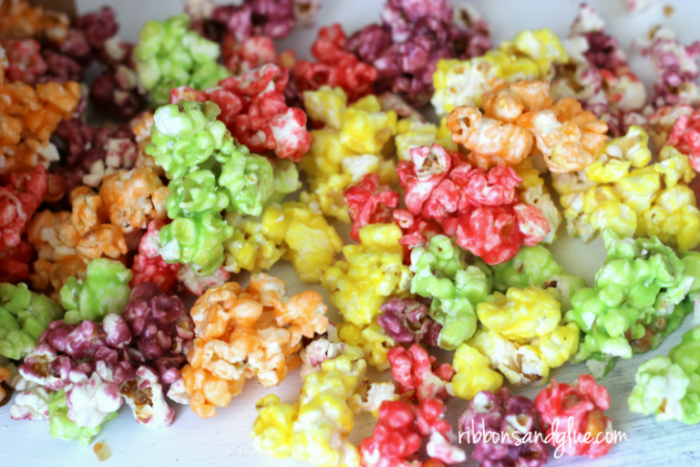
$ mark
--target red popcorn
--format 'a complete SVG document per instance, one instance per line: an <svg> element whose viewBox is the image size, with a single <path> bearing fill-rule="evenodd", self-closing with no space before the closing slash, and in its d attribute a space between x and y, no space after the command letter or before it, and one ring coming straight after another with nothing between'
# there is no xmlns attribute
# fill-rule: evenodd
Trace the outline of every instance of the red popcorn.
<svg viewBox="0 0 700 467"><path fill-rule="evenodd" d="M389 0L381 12L382 25L372 24L355 33L348 41L348 48L363 62L374 67L378 76L376 87L378 92L390 91L405 94L411 103L418 105L425 104L433 93L432 76L440 59L458 58L463 60L483 55L491 47L489 26L470 9L460 10L459 21L453 24L453 8L449 0Z"/></svg>
<svg viewBox="0 0 700 467"><path fill-rule="evenodd" d="M427 245L433 236L443 233L442 227L435 220L427 220L414 216L408 210L398 209L393 212L394 221L402 228L404 235L398 242L404 247L406 260L410 259L410 250L417 247Z"/></svg>
<svg viewBox="0 0 700 467"><path fill-rule="evenodd" d="M282 39L288 36L298 19L303 19L300 15L301 11L295 11L295 4L300 2L293 0L245 0L241 6L227 5L216 7L211 14L211 19L218 24L223 25L238 41L242 41L252 36L268 36L274 39ZM315 2L305 2L311 5L310 9L314 11L318 8L313 6Z"/></svg>
<svg viewBox="0 0 700 467"><path fill-rule="evenodd" d="M612 420L602 413L609 408L610 400L607 388L598 385L592 376L585 374L580 376L573 386L563 383L559 383L553 379L550 386L539 393L535 401L535 406L540 424L544 431L546 440L559 451L572 456L585 455L590 459L601 457L608 453L613 443L606 439L606 434L612 432Z"/></svg>
<svg viewBox="0 0 700 467"><path fill-rule="evenodd" d="M138 338L137 346L144 359L151 360L159 372L161 381L169 385L180 378L179 368L186 363L186 355L192 345L194 334L194 324L183 302L179 297L166 295L156 284L149 282L144 282L133 288L128 301L123 310L122 315L128 326L133 336Z"/></svg>
<svg viewBox="0 0 700 467"><path fill-rule="evenodd" d="M424 401L429 398L436 398L444 399L448 395L446 386L455 374L450 364L444 363L439 366L436 362L436 358L430 355L425 348L418 344L414 344L408 349L398 345L390 349L387 356L391 366L391 374L398 383L400 394L408 397L412 400Z"/></svg>
<svg viewBox="0 0 700 467"><path fill-rule="evenodd" d="M49 175L45 167L39 165L32 172L24 173L14 173L10 175L9 184L4 187L0 187L0 252L4 250L18 246L21 240L21 236L26 230L29 221L42 202L47 192Z"/></svg>
<svg viewBox="0 0 700 467"><path fill-rule="evenodd" d="M285 51L280 54L277 53L273 40L267 36L254 36L238 42L233 35L227 34L222 44L222 53L226 67L235 75L239 75L260 67L266 64L274 64L286 68L291 68L296 61L295 51L291 50Z"/></svg>
<svg viewBox="0 0 700 467"><path fill-rule="evenodd" d="M374 83L377 78L377 72L374 67L362 62L351 53L347 51L345 34L340 24L336 23L328 27L320 28L318 37L312 46L311 53L318 62L310 62L303 60L298 61L292 70L293 84L296 97L301 98L303 92L309 90L314 91L325 85L342 88L348 97L348 101L352 102L372 92Z"/></svg>
<svg viewBox="0 0 700 467"><path fill-rule="evenodd" d="M435 467L464 461L467 457L460 448L450 445L445 435L451 431L449 423L442 419L445 407L441 400L427 398L416 407L403 401L384 401L379 408L378 419L372 435L361 442L359 449L362 467L386 467L409 466ZM423 464L418 459L418 452L422 444L422 439L431 437L425 449L430 459Z"/></svg>
<svg viewBox="0 0 700 467"><path fill-rule="evenodd" d="M693 115L680 115L676 121L664 145L674 146L677 150L689 156L690 162L693 168L696 172L700 172L700 112L693 112Z"/></svg>
<svg viewBox="0 0 700 467"><path fill-rule="evenodd" d="M358 183L343 191L343 195L346 203L349 209L349 213L352 220L351 236L354 240L359 241L359 230L366 225L377 223L391 223L392 219L392 209L397 207L399 199L399 194L391 189L387 184L380 184L379 174L366 174Z"/></svg>
<svg viewBox="0 0 700 467"><path fill-rule="evenodd" d="M9 82L20 81L29 85L35 85L43 74L48 70L48 66L46 62L42 57L40 53L40 45L35 39L26 39L22 40L6 40L0 41L0 46L4 47L9 65L5 71L5 76Z"/></svg>
<svg viewBox="0 0 700 467"><path fill-rule="evenodd" d="M148 282L157 285L164 293L169 294L176 292L178 284L178 271L183 266L179 263L174 263L170 264L165 262L158 251L160 247L159 232L166 222L161 219L154 219L148 225L147 230L141 239L138 249L138 253L134 258L134 263L132 267L133 277L129 287L135 288L139 284Z"/></svg>
<svg viewBox="0 0 700 467"><path fill-rule="evenodd" d="M408 212L398 210L394 212L394 218L404 230L404 237L400 240L401 244L411 248L425 244L428 237L434 235L437 224L429 224L429 219L442 225L442 230L449 236L456 236L458 245L492 265L507 261L517 254L521 245L533 246L542 240L550 231L549 223L538 208L519 203L515 189L522 180L512 168L501 166L492 167L488 172L473 167L457 153L451 152L436 144L429 148L425 146L409 151L414 162L400 161L398 169L399 180L406 194L405 201Z"/></svg>
<svg viewBox="0 0 700 467"><path fill-rule="evenodd" d="M25 240L21 240L20 243L13 247L0 251L0 282L16 284L22 282L26 282L29 277L30 270L29 265L36 259L36 253L33 246Z"/></svg>

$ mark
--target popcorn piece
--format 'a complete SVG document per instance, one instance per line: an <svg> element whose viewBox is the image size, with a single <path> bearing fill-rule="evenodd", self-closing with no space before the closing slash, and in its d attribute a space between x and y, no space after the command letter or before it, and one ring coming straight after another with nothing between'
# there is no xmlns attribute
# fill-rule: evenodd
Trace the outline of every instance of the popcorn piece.
<svg viewBox="0 0 700 467"><path fill-rule="evenodd" d="M418 344L413 344L408 350L401 346L397 346L391 349L388 354L392 375L399 385L399 393L403 396L422 402L427 399L434 398L444 399L448 396L446 384L450 382L455 372L450 365L446 363L438 365L435 357L431 356L425 349Z"/></svg>
<svg viewBox="0 0 700 467"><path fill-rule="evenodd" d="M53 397L53 394L42 387L35 387L35 388L21 392L16 395L12 406L10 409L10 417L14 420L43 421L49 419L49 404Z"/></svg>
<svg viewBox="0 0 700 467"><path fill-rule="evenodd" d="M224 244L226 256L224 267L228 272L237 273L244 269L255 273L269 269L283 256L285 250L280 250L273 240L266 237L263 232L263 223L256 219L244 217L237 213L226 213L226 223L234 228L234 233Z"/></svg>
<svg viewBox="0 0 700 467"><path fill-rule="evenodd" d="M101 423L94 427L81 427L75 422L70 420L69 415L69 409L65 391L62 390L55 395L49 404L49 409L51 426L50 431L51 436L66 441L72 441L77 437L78 441L81 446L87 446L91 442L92 438L98 435L103 424L109 421L117 416L117 412L112 412L105 416Z"/></svg>
<svg viewBox="0 0 700 467"><path fill-rule="evenodd" d="M359 230L367 224L386 223L392 221L392 213L391 209L397 207L399 198L399 194L391 189L388 185L380 185L379 176L375 174L367 174L356 184L345 190L343 193L353 224L351 232L351 236L354 240L359 241Z"/></svg>
<svg viewBox="0 0 700 467"><path fill-rule="evenodd" d="M326 308L319 295L313 292L306 292L289 298L285 297L284 281L262 274L252 275L250 286L243 292L237 283L231 282L209 290L197 300L191 313L195 326L195 343L188 356L189 365L182 369L183 383L190 397L192 410L203 419L216 415L215 407L225 407L235 395L239 394L248 378L255 376L267 387L277 385L286 375L288 368L292 368L301 362L296 355L300 348L302 337L310 338L327 330L328 321L325 316Z"/></svg>
<svg viewBox="0 0 700 467"><path fill-rule="evenodd" d="M295 202L286 202L279 207L269 206L263 214L262 229L263 235L275 243L280 250L286 250L283 258L291 261L300 280L307 282L318 282L333 263L335 255L342 249L342 242L333 227L329 225L320 213L315 212L303 204Z"/></svg>
<svg viewBox="0 0 700 467"><path fill-rule="evenodd" d="M610 399L606 388L598 385L592 376L585 374L580 376L572 386L552 380L551 385L539 393L535 401L535 405L540 423L546 435L550 435L551 443L559 452L572 456L586 455L589 460L601 457L608 453L613 444L606 435L612 431L612 420L602 413L609 408ZM574 428L569 436L580 436L571 440L557 435L566 431L570 427Z"/></svg>
<svg viewBox="0 0 700 467"><path fill-rule="evenodd" d="M429 307L411 298L402 298L394 297L385 302L381 307L382 315L378 317L378 322L395 341L403 343L418 343L422 341L429 345L435 346L439 345L439 337L442 326L429 317Z"/></svg>
<svg viewBox="0 0 700 467"><path fill-rule="evenodd" d="M309 373L321 371L321 365L324 361L335 358L340 355L345 351L347 345L339 340L337 327L330 321L325 335L320 336L301 349L299 356L302 362L300 373L301 380L303 381Z"/></svg>
<svg viewBox="0 0 700 467"><path fill-rule="evenodd" d="M503 376L490 368L490 360L476 348L464 343L459 346L456 351L453 358L453 366L455 373L448 388L451 393L460 398L466 400L471 400L484 391L494 392L500 388L503 384Z"/></svg>
<svg viewBox="0 0 700 467"><path fill-rule="evenodd" d="M383 371L389 369L390 365L388 358L388 352L396 346L396 341L375 321L368 325L357 325L349 321L345 321L338 325L338 334L341 342L348 345L360 348L364 353L367 363L379 371Z"/></svg>
<svg viewBox="0 0 700 467"><path fill-rule="evenodd" d="M549 233L543 238L542 243L552 244L556 239L557 232L562 220L562 215L557 206L555 205L549 192L537 170L533 168L530 159L525 159L513 169L523 181L516 188L519 198L525 205L534 206L541 212L548 222L550 227Z"/></svg>
<svg viewBox="0 0 700 467"><path fill-rule="evenodd" d="M49 188L48 184L49 176L48 171L42 166L37 166L33 171L26 173L14 173L10 176L8 185L0 188L0 252L16 247L21 244L21 235L25 233L30 220L46 196Z"/></svg>
<svg viewBox="0 0 700 467"><path fill-rule="evenodd" d="M163 387L159 382L158 375L150 368L146 366L141 366L136 372L136 378L132 380L122 383L120 391L126 403L131 408L137 423L142 424L149 428L161 428L170 426L173 423L175 412L167 403L164 396Z"/></svg>
<svg viewBox="0 0 700 467"><path fill-rule="evenodd" d="M132 288L141 283L150 282L161 288L167 295L176 292L178 281L178 272L181 266L179 263L168 264L160 255L160 231L165 224L163 220L159 219L155 219L149 222L147 229L140 241L137 255L135 255L132 270L133 277L129 285Z"/></svg>
<svg viewBox="0 0 700 467"><path fill-rule="evenodd" d="M104 381L96 372L89 379L77 383L66 389L65 394L68 411L67 416L70 421L80 428L94 429L100 426L110 414L115 414L122 405L122 401L117 384Z"/></svg>
<svg viewBox="0 0 700 467"><path fill-rule="evenodd" d="M412 274L403 263L402 247L397 243L402 234L400 228L394 224L371 224L360 229L360 245L347 245L342 249L346 260L337 262L323 273L322 283L329 291L331 300L339 309L346 320L359 326L368 325L381 313L380 306L392 295L400 294L408 290Z"/></svg>

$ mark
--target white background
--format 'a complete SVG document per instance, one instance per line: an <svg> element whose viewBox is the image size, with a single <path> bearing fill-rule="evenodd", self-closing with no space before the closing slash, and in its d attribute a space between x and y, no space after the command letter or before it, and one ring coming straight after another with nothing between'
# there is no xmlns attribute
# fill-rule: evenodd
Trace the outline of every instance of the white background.
<svg viewBox="0 0 700 467"><path fill-rule="evenodd" d="M103 441L112 450L112 457L103 464L99 463L91 448L50 438L48 422L16 422L9 419L9 405L0 408L0 466L134 466L270 466L285 467L305 464L293 459L278 460L259 454L252 449L249 432L256 415L255 402L269 392L277 394L286 402L296 401L302 383L296 370L278 387L266 389L254 380L250 380L241 394L215 418L201 421L188 407L178 406L176 422L168 429L150 430L136 423L127 406L123 407L118 418L106 424L95 441ZM634 384L634 375L638 365L656 355L665 354L680 341L681 334L688 329L690 319L655 351L620 362L602 383L608 387L612 403L608 414L612 417L615 429L625 432L629 440L614 447L606 457L591 461L584 458L550 459L549 467L584 465L595 467L631 465L669 465L690 466L700 464L700 446L696 441L700 428L673 422L658 425L652 418L629 413L626 400ZM494 44L511 37L521 29L550 27L559 37L565 36L577 10L578 0L519 1L515 0L474 0L472 2L492 26ZM589 1L606 20L608 32L616 37L627 51L633 38L644 36L652 25L662 24L672 28L685 43L700 38L696 20L700 15L700 3L691 0L670 2L676 11L671 17L664 17L661 11L663 2L636 16L629 16L617 0ZM162 20L183 10L183 2L179 0L119 0L110 2L121 25L120 35L130 41L136 41L141 27L149 19ZM559 240L550 248L566 271L584 277L590 285L604 258L604 250L600 238L586 246L581 241L567 237L562 225ZM321 0L323 7L317 19L317 26L340 20L349 35L366 24L378 21L382 0ZM323 294L328 305L327 292L320 285L308 286L297 281L289 263L281 263L270 272L286 280L291 295L310 288ZM300 58L306 58L317 29L293 31L281 48L295 47ZM358 416L351 440L357 444L371 432L375 420L370 416ZM551 372L557 380L570 383L585 370L585 364L575 366L567 365ZM448 402L448 418L454 427L467 402L452 397ZM645 59L632 55L631 62L634 69L648 84L652 76ZM84 13L102 6L105 2L98 0L78 0L79 11ZM516 393L533 398L540 388L517 388ZM347 226L337 227L345 241L349 242ZM241 275L232 279L247 283L247 275ZM338 312L330 305L330 316L335 320ZM387 380L389 373L370 377ZM449 361L449 356L443 352L440 360ZM465 465L476 466L476 462L470 459ZM465 446L469 455L472 448Z"/></svg>

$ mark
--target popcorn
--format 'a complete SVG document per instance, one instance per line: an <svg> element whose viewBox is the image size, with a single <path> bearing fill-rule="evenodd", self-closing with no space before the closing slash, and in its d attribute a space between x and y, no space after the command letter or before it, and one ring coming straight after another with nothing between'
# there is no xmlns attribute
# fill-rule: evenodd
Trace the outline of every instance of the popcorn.
<svg viewBox="0 0 700 467"><path fill-rule="evenodd" d="M463 60L483 55L491 46L489 26L476 12L472 11L468 22L462 23L453 20L453 8L447 1L423 2L420 8L416 8L417 3L389 1L385 6L381 13L382 25L371 24L357 32L348 40L348 49L352 50L357 57L376 68L378 77L376 87L383 90L388 89L395 93L405 93L409 101L416 105L425 105L433 91L431 79L439 59L459 58Z"/></svg>
<svg viewBox="0 0 700 467"><path fill-rule="evenodd" d="M24 239L17 246L4 250L0 254L0 282L5 282L15 284L23 282L27 282L30 273L29 266L36 258L36 253L32 245Z"/></svg>
<svg viewBox="0 0 700 467"><path fill-rule="evenodd" d="M595 459L606 455L613 446L613 442L607 440L606 434L612 432L612 420L602 413L609 408L610 399L606 388L598 385L592 376L585 374L579 377L572 386L552 380L550 387L546 388L539 393L535 401L535 407L544 434L557 451L572 456L586 455L587 459ZM571 429L568 438L559 434Z"/></svg>
<svg viewBox="0 0 700 467"><path fill-rule="evenodd" d="M353 224L351 232L351 236L354 240L359 241L359 230L367 224L386 223L392 220L392 213L391 209L397 207L399 199L399 194L391 189L388 185L380 185L379 176L375 174L366 174L358 183L343 191L343 193Z"/></svg>
<svg viewBox="0 0 700 467"><path fill-rule="evenodd" d="M174 420L175 412L166 402L164 396L163 387L159 382L158 375L150 368L146 366L141 366L136 372L136 378L121 385L121 394L127 404L132 410L137 422L144 425L149 428L161 428L170 426Z"/></svg>
<svg viewBox="0 0 700 467"><path fill-rule="evenodd" d="M118 416L116 411L110 413L104 417L101 423L93 427L80 427L76 422L71 420L69 416L69 408L65 390L62 390L55 394L48 406L49 408L51 426L50 431L51 436L66 441L72 441L77 437L78 441L81 446L85 446L89 445L92 439L99 434L103 424Z"/></svg>
<svg viewBox="0 0 700 467"><path fill-rule="evenodd" d="M10 409L10 419L15 420L42 421L49 420L49 404L53 397L53 393L41 387L36 387L32 389L23 391L15 396L13 404Z"/></svg>
<svg viewBox="0 0 700 467"><path fill-rule="evenodd" d="M694 113L691 115L680 115L673 126L664 145L665 146L672 146L682 153L688 156L692 167L696 172L700 170L700 152L698 152L698 143L695 139L698 125L698 119L700 119L700 114Z"/></svg>
<svg viewBox="0 0 700 467"><path fill-rule="evenodd" d="M346 245L342 250L346 259L338 262L323 272L322 283L329 291L331 302L337 306L346 320L358 326L369 325L381 312L380 307L389 297L408 291L412 275L407 266L403 265L403 253L398 241L401 236L401 230L396 224L371 224L360 229L360 245Z"/></svg>
<svg viewBox="0 0 700 467"><path fill-rule="evenodd" d="M450 151L457 151L457 145L452 141L451 134L446 125L446 118L442 117L439 127L427 122L422 122L411 117L407 118L401 118L397 123L397 134L394 140L396 146L396 150L399 160L411 161L410 150L422 146L430 146L434 143L438 143L443 147Z"/></svg>
<svg viewBox="0 0 700 467"><path fill-rule="evenodd" d="M699 339L698 327L684 333L681 343L671 349L668 357L658 356L645 362L637 368L636 379L636 384L628 399L628 405L631 412L653 415L658 422L677 420L687 424L696 424L700 419L697 408L697 389L693 383L694 376L697 372L696 358L694 349Z"/></svg>
<svg viewBox="0 0 700 467"><path fill-rule="evenodd" d="M360 348L364 353L364 357L368 364L380 371L388 370L390 366L388 358L388 352L396 346L396 341L374 320L370 325L358 325L348 321L343 322L338 325L338 335L341 342L348 345Z"/></svg>
<svg viewBox="0 0 700 467"><path fill-rule="evenodd" d="M182 369L183 384L191 400L192 410L202 418L216 416L216 407L226 407L232 397L239 394L248 378L255 376L267 387L279 384L286 375L288 368L293 368L301 362L296 355L300 348L302 337L310 338L327 330L328 321L325 316L326 308L320 296L314 292L305 292L287 299L283 281L263 274L252 275L249 287L243 291L237 283L231 282L209 290L197 300L191 312L195 327L195 343L188 355L189 364Z"/></svg>
<svg viewBox="0 0 700 467"><path fill-rule="evenodd" d="M308 374L321 371L321 365L324 361L335 358L342 354L348 346L339 340L337 327L330 321L325 335L321 335L302 348L299 354L302 364L300 371L300 376L303 381Z"/></svg>
<svg viewBox="0 0 700 467"><path fill-rule="evenodd" d="M169 101L170 89L185 85L197 89L204 89L214 86L228 75L226 68L216 62L221 52L219 45L199 36L195 31L187 31L191 21L185 13L170 18L163 22L149 21L141 31L138 43L133 51L139 85L149 91L151 100L155 104L162 105Z"/></svg>
<svg viewBox="0 0 700 467"><path fill-rule="evenodd" d="M535 467L545 467L549 454L543 441L537 438L532 439L537 433L535 426L535 404L524 396L512 396L507 388L503 388L497 391L481 391L469 403L466 410L461 414L458 422L462 433L466 434L468 439L473 439L476 446L472 455L475 460L484 464L523 464ZM498 441L487 440L484 436L477 441L476 432L481 431L485 434L497 434L506 436Z"/></svg>
<svg viewBox="0 0 700 467"><path fill-rule="evenodd" d="M3 282L0 286L0 355L15 360L19 360L25 357L37 345L37 341L50 322L63 318L64 313L61 307L52 300L44 295L34 293L29 291L26 285L22 284L16 286ZM3 379L10 378L8 373Z"/></svg>
<svg viewBox="0 0 700 467"><path fill-rule="evenodd" d="M477 322L475 308L478 303L486 300L491 288L489 277L478 266L465 264L463 252L449 239L442 235L435 235L430 241L428 247L418 247L411 251L411 269L413 276L411 283L411 292L433 300L430 309L431 318L441 326L437 338L437 343L440 347L450 350L455 348L475 333Z"/></svg>
<svg viewBox="0 0 700 467"><path fill-rule="evenodd" d="M439 60L433 77L433 85L435 89L431 102L437 114L441 116L449 113L459 106L471 106L480 107L485 87L490 78L496 77L510 82L536 80L540 79L551 80L554 70L553 65L558 62L564 63L568 61L567 53L555 35L548 29L534 30L524 30L517 34L512 41L505 41L495 50L488 51L482 56L476 56L470 60Z"/></svg>
<svg viewBox="0 0 700 467"><path fill-rule="evenodd" d="M435 357L431 356L425 349L418 344L413 344L408 350L401 346L397 346L391 349L388 354L392 375L399 385L399 393L403 396L421 402L425 400L434 398L443 399L448 396L447 385L455 373L451 366L446 363L438 365Z"/></svg>
<svg viewBox="0 0 700 467"><path fill-rule="evenodd" d="M39 79L47 70L48 66L40 54L40 43L33 39L22 39L18 40L4 40L0 41L0 45L5 51L9 65L5 70L6 79L10 82L18 81L30 85L35 85Z"/></svg>
<svg viewBox="0 0 700 467"><path fill-rule="evenodd" d="M442 326L429 317L429 308L415 299L394 297L385 302L381 307L382 314L378 319L378 323L395 341L403 343L418 343L422 341L429 345L437 346L439 342L439 337Z"/></svg>
<svg viewBox="0 0 700 467"><path fill-rule="evenodd" d="M449 386L448 389L454 395L465 400L471 400L484 391L494 392L500 388L503 384L503 376L498 372L491 369L489 358L481 353L478 349L463 342L457 349L453 357L453 366L455 373Z"/></svg>
<svg viewBox="0 0 700 467"><path fill-rule="evenodd" d="M132 273L122 263L112 260L98 258L88 262L85 280L70 277L60 291L61 304L67 310L63 321L69 324L75 324L85 320L96 321L111 313L121 313L122 309L127 302L130 289L128 285L132 278Z"/></svg>
<svg viewBox="0 0 700 467"><path fill-rule="evenodd" d="M307 174L311 191L301 193L301 201L308 205L318 206L325 215L334 217L344 222L350 222L349 211L342 198L342 192L359 181L368 174L378 174L381 184L395 181L394 162L385 158L384 151L392 136L396 134L397 116L393 110L383 111L379 99L375 96L368 96L347 107L347 97L342 89L323 86L317 91L308 91L304 93L304 105L312 120L325 123L325 128L311 131L312 140L309 151L304 157L300 166Z"/></svg>
<svg viewBox="0 0 700 467"><path fill-rule="evenodd" d="M318 282L333 263L335 255L341 251L342 243L334 228L328 224L321 214L313 211L303 204L295 202L288 202L282 204L279 208L273 205L268 207L263 214L262 227L264 237L274 242L280 251L285 250L283 258L291 261L299 279L305 282Z"/></svg>
<svg viewBox="0 0 700 467"><path fill-rule="evenodd" d="M695 280L684 272L684 265L670 248L663 245L657 238L629 240L621 239L612 231L606 230L603 234L608 254L604 265L597 275L594 288L581 288L571 299L573 308L565 314L565 321L576 323L583 333L581 345L574 359L575 363L589 358L590 371L609 370L612 364L605 366L615 357L630 358L633 352L640 353L656 348L662 339L678 327L683 316L690 311L688 303L683 301ZM602 369L594 362L603 360L607 363Z"/></svg>
<svg viewBox="0 0 700 467"><path fill-rule="evenodd" d="M10 175L9 184L4 187L0 187L0 252L19 246L21 242L21 235L25 233L30 220L39 206L47 195L49 188L48 184L49 174L43 166L38 166L29 173L14 173Z"/></svg>
<svg viewBox="0 0 700 467"><path fill-rule="evenodd" d="M3 3L0 9L0 37L20 39L27 37L38 37L45 36L52 41L59 42L65 40L70 21L66 13L50 10L45 10L41 7L31 7L28 2L20 0L11 0Z"/></svg>
<svg viewBox="0 0 700 467"><path fill-rule="evenodd" d="M132 288L141 283L149 282L154 284L161 288L167 295L176 292L178 281L178 272L181 266L179 263L168 264L160 255L159 251L160 247L160 231L165 224L165 220L157 219L150 221L144 234L141 238L138 249L138 253L134 258L134 262L132 266L132 271L133 277L129 285Z"/></svg>
<svg viewBox="0 0 700 467"><path fill-rule="evenodd" d="M284 253L284 249L280 249L274 241L263 234L263 222L255 218L244 217L237 213L227 213L225 217L227 224L234 228L234 233L224 244L226 258L223 266L228 272L237 273L244 269L255 273L269 269L280 260Z"/></svg>
<svg viewBox="0 0 700 467"><path fill-rule="evenodd" d="M554 203L548 189L544 184L544 180L540 176L538 171L532 167L531 159L525 159L513 169L523 181L516 188L519 198L525 205L534 206L541 212L548 222L550 227L549 233L543 238L542 242L549 244L553 243L562 220L562 214Z"/></svg>
<svg viewBox="0 0 700 467"><path fill-rule="evenodd" d="M103 381L97 373L93 373L89 379L77 383L66 389L65 394L68 409L67 418L79 428L95 429L102 425L110 414L115 414L122 405L122 399L119 393L119 386L112 382Z"/></svg>
<svg viewBox="0 0 700 467"><path fill-rule="evenodd" d="M320 6L317 2L305 0L284 1L275 4L273 9L269 3L258 0L245 0L241 5L234 4L218 6L207 6L211 11L202 16L209 17L215 22L223 26L240 41L253 36L268 36L274 39L282 39L286 37L297 23L311 20Z"/></svg>

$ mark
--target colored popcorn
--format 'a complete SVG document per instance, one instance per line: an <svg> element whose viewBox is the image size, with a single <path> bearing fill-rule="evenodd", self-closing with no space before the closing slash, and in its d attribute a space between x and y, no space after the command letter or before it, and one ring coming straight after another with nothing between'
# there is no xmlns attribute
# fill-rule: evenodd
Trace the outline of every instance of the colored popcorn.
<svg viewBox="0 0 700 467"><path fill-rule="evenodd" d="M641 353L657 348L662 339L678 328L683 317L691 311L690 304L684 299L694 283L694 277L684 273L684 264L669 247L664 246L656 237L632 240L622 239L609 229L603 235L608 256L597 274L594 287L580 289L571 299L572 309L565 314L565 321L577 324L581 331L581 344L573 360L579 362L588 359L587 365L592 373L601 377L611 369L615 357L630 358L633 353Z"/></svg>
<svg viewBox="0 0 700 467"><path fill-rule="evenodd" d="M429 317L429 307L414 299L394 297L385 302L381 307L382 315L378 317L378 322L384 329L396 342L405 343L417 343L424 342L429 345L434 346L439 345L439 337L442 326Z"/></svg>
<svg viewBox="0 0 700 467"><path fill-rule="evenodd" d="M301 347L301 339L324 333L328 325L328 320L325 316L326 307L317 293L309 291L287 298L284 282L265 274L256 274L251 277L250 285L244 290L234 281L208 290L198 299L190 313L194 322L195 342L188 355L189 364L181 370L185 388L191 399L192 410L201 418L208 418L216 415L216 407L226 407L233 397L240 394L247 379L256 376L265 387L277 385L285 378L288 370L302 363L297 355Z"/></svg>
<svg viewBox="0 0 700 467"><path fill-rule="evenodd" d="M454 395L465 400L472 400L483 391L496 392L503 384L503 378L502 374L491 369L490 359L475 348L465 343L460 345L455 352L452 365L455 372L451 382L451 390Z"/></svg>
<svg viewBox="0 0 700 467"><path fill-rule="evenodd" d="M45 36L52 41L61 42L65 40L70 22L68 16L63 13L38 7L32 7L28 2L21 0L11 0L3 3L0 9L0 37L19 39L30 37L40 37Z"/></svg>
<svg viewBox="0 0 700 467"><path fill-rule="evenodd" d="M368 325L381 313L380 306L391 296L407 292L410 285L412 274L408 267L403 264L403 250L398 241L401 236L401 229L395 224L370 224L359 230L360 245L345 245L342 250L346 259L337 262L323 272L322 283L329 291L331 302L338 307L345 320L359 326Z"/></svg>
<svg viewBox="0 0 700 467"><path fill-rule="evenodd" d="M551 435L549 444L555 447L558 452L573 456L585 455L589 459L599 458L607 454L614 444L609 435L612 434L612 420L603 414L610 406L610 398L606 388L597 384L592 376L583 373L572 386L552 380L551 385L540 392L535 401L535 407L541 427L546 435ZM568 436L561 437L559 433L565 433L570 430Z"/></svg>
<svg viewBox="0 0 700 467"><path fill-rule="evenodd" d="M550 227L549 233L543 238L542 243L551 244L556 240L558 229L562 221L562 214L559 209L555 204L544 181L540 175L538 170L533 168L531 160L528 158L513 168L522 180L516 189L519 198L525 205L534 206L541 212L548 222Z"/></svg>
<svg viewBox="0 0 700 467"><path fill-rule="evenodd" d="M698 327L684 333L681 343L670 350L668 357L658 356L645 362L637 368L636 379L636 384L628 399L629 408L631 412L653 415L658 422L677 420L689 425L698 423L700 416L698 409L698 390L696 378L698 368L696 352L697 344L700 339Z"/></svg>
<svg viewBox="0 0 700 467"><path fill-rule="evenodd" d="M142 283L149 282L154 284L161 288L165 293L169 294L176 291L178 282L178 272L181 267L180 263L175 263L169 264L162 258L159 252L160 246L160 231L165 224L165 220L155 219L148 223L146 231L139 242L138 252L134 257L134 262L132 266L132 270L133 278L129 285L133 288L137 285Z"/></svg>
<svg viewBox="0 0 700 467"><path fill-rule="evenodd" d="M350 321L341 322L338 326L338 336L341 343L359 348L364 352L364 357L368 365L373 367L380 371L387 370L390 366L388 355L390 350L396 346L396 342L386 330L375 321L379 320L373 320L371 324L367 325L358 325Z"/></svg>
<svg viewBox="0 0 700 467"><path fill-rule="evenodd" d="M388 354L392 375L398 384L400 394L411 399L415 399L421 402L427 399L436 398L443 399L448 396L447 385L454 375L454 371L450 365L446 363L438 365L435 358L428 353L426 349L417 344L413 344L409 349L399 346L392 348Z"/></svg>
<svg viewBox="0 0 700 467"><path fill-rule="evenodd" d="M348 207L349 213L353 223L351 232L351 236L354 240L359 241L359 230L367 224L387 223L392 221L392 209L397 207L399 198L399 194L391 189L388 185L380 185L379 176L375 174L366 174L360 181L343 192L343 196Z"/></svg>
<svg viewBox="0 0 700 467"><path fill-rule="evenodd" d="M214 86L221 80L227 77L228 73L225 67L217 63L220 53L219 45L200 36L194 31L187 31L191 21L185 13L170 18L163 22L148 21L141 31L138 43L133 51L139 82L150 94L150 99L154 104L161 105L169 102L170 90L184 85L196 89L204 89Z"/></svg>

